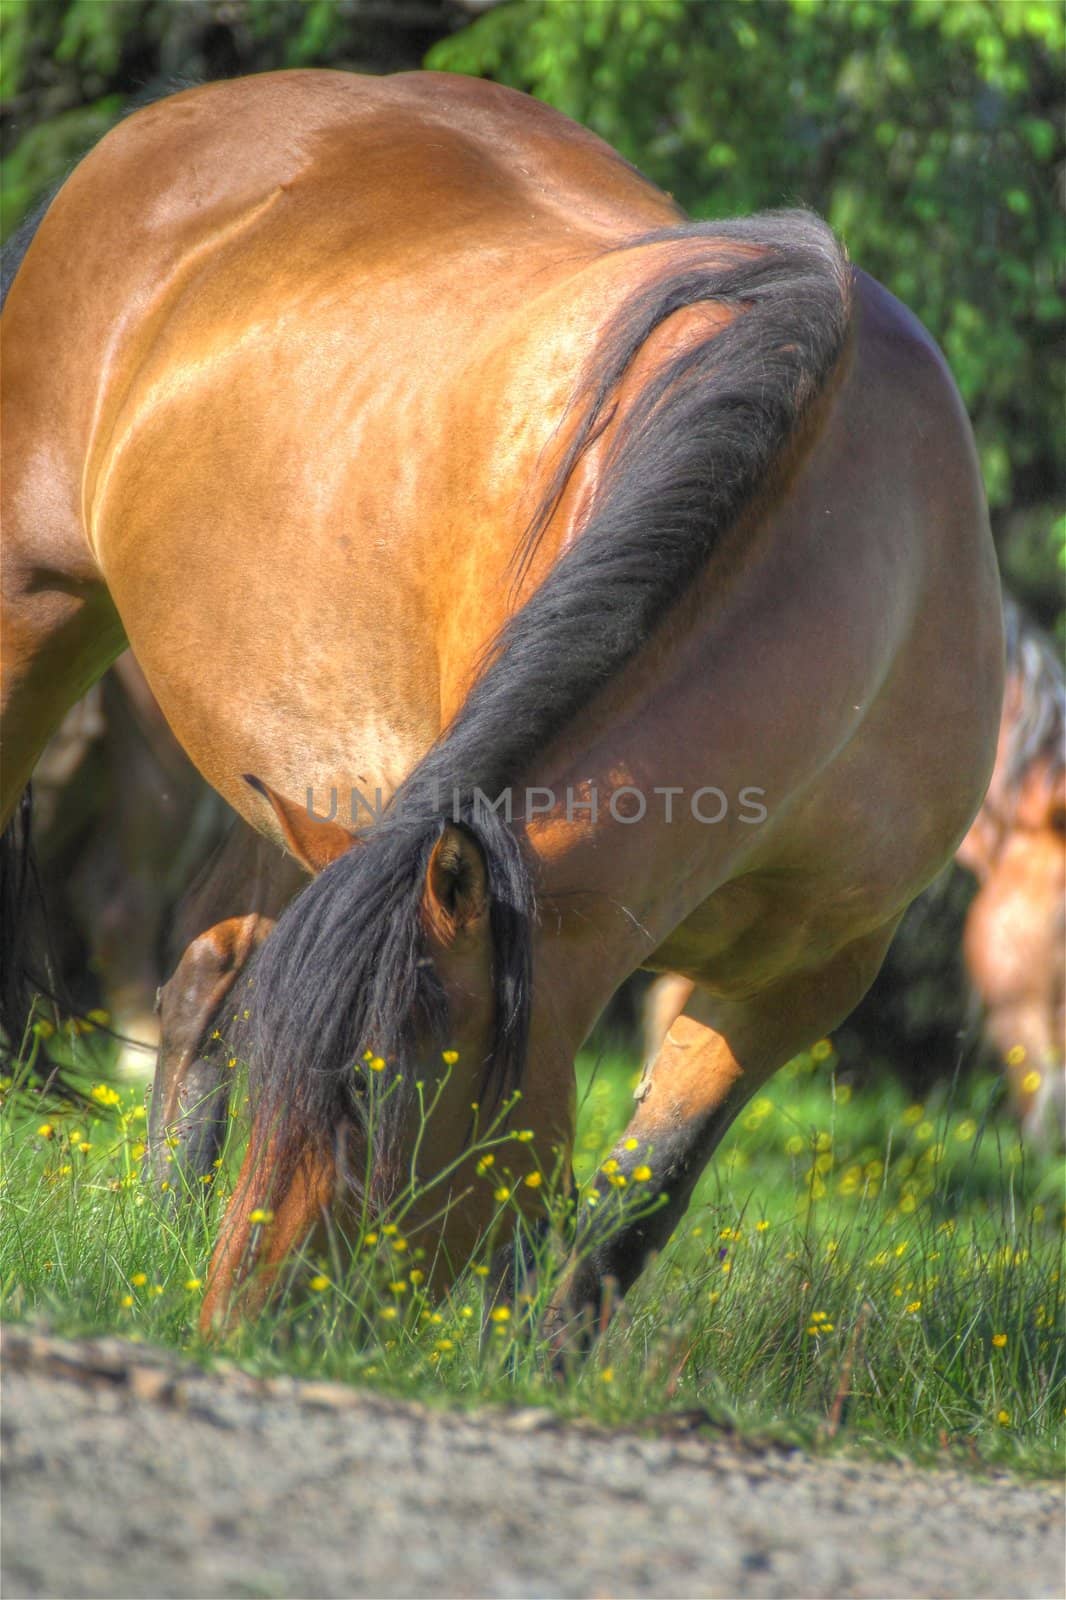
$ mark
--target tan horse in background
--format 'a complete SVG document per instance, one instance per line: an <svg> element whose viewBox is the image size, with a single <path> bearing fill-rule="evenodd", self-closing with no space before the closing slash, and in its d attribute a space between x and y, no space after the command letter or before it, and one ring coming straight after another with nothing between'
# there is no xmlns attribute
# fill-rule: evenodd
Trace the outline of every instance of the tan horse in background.
<svg viewBox="0 0 1066 1600"><path fill-rule="evenodd" d="M467 1157L471 1106L522 1088L513 1174L566 1161L573 1130L573 1058L610 994L639 966L689 975L713 1000L704 1023L681 1019L648 1075L616 1175L650 1164L659 1211L604 1241L586 1231L569 1289L583 1300L608 1272L625 1286L673 1228L709 1155L741 1106L781 1063L844 1018L872 981L902 911L953 852L979 804L992 766L1003 681L998 580L973 443L951 376L927 334L889 293L851 267L825 226L802 212L697 225L597 138L537 102L488 83L428 73L376 79L305 70L197 88L138 112L109 134L68 179L30 241L5 305L4 818L10 817L49 733L128 640L187 755L254 831L315 876L263 943L274 910L219 891L202 942L226 987L262 943L242 1004L254 1102L249 1150L214 1260L204 1319L225 1316L248 1265L254 1207L275 1210L246 1302L257 1304L284 1254L348 1196L368 1166L373 1203L386 1203L411 1159L415 1079L443 1088L419 1161L424 1178L459 1160L447 1193L431 1196L445 1271L460 1265L494 1208ZM344 803L353 790L393 802L379 821ZM181 1065L165 1051L156 1097L172 1096Z"/></svg>
<svg viewBox="0 0 1066 1600"><path fill-rule="evenodd" d="M1012 1110L1026 1136L1063 1142L1066 1137L1066 712L1066 689L1061 658L1012 600L1005 605L1007 628L1007 676L996 763L985 800L955 859L977 877L980 887L968 913L963 935L966 968L982 1008L985 1031L1005 1067Z"/></svg>

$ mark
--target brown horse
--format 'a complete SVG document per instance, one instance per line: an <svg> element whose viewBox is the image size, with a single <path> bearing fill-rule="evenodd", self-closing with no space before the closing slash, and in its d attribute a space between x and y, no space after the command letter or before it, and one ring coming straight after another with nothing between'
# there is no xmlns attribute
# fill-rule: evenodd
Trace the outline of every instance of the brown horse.
<svg viewBox="0 0 1066 1600"><path fill-rule="evenodd" d="M429 1196L444 1251L461 1261L494 1209L467 1150L473 1098L488 1106L522 1085L514 1177L566 1157L573 1129L573 1057L609 996L639 965L691 975L714 997L707 1025L681 1019L652 1070L611 1180L650 1165L659 1211L604 1240L585 1234L572 1293L591 1296L604 1272L627 1284L673 1227L709 1154L745 1100L784 1060L846 1016L872 980L901 912L952 853L978 807L992 766L1002 683L1002 627L996 570L970 429L942 357L909 312L847 260L825 225L803 212L696 224L597 138L535 101L488 83L426 72L378 79L303 70L194 89L139 112L107 136L66 182L29 243L5 309L4 807L9 816L46 737L128 638L174 731L199 769L251 826L316 875L262 945L243 1006L254 1101L249 1152L212 1266L204 1319L226 1315L264 1202L274 1210L247 1303L262 1297L282 1257L370 1171L372 1202L387 1201L412 1160L417 1083L441 1084L440 1104L417 1158L426 1177L457 1161L447 1192ZM216 904L222 982L251 954L260 913ZM533 1215L543 1190L519 1187Z"/></svg>

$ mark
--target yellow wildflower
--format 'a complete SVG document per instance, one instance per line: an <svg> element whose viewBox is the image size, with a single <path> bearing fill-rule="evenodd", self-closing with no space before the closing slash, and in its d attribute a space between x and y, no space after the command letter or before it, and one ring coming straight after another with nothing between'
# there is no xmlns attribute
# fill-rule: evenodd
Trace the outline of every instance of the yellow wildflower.
<svg viewBox="0 0 1066 1600"><path fill-rule="evenodd" d="M185 1281L184 1285L185 1291L194 1292L202 1287L202 1279L198 1277L191 1277Z"/></svg>
<svg viewBox="0 0 1066 1600"><path fill-rule="evenodd" d="M45 1140L51 1140L54 1136L54 1128L52 1124L46 1122L40 1125L37 1129L38 1136Z"/></svg>
<svg viewBox="0 0 1066 1600"><path fill-rule="evenodd" d="M498 1306L493 1308L490 1314L491 1320L495 1323L501 1325L505 1324L511 1319L511 1310L506 1306Z"/></svg>
<svg viewBox="0 0 1066 1600"><path fill-rule="evenodd" d="M542 1185L543 1179L542 1175L538 1170L530 1173L525 1177L524 1182L525 1186L532 1189L536 1189Z"/></svg>
<svg viewBox="0 0 1066 1600"><path fill-rule="evenodd" d="M442 1051L442 1059L445 1064L449 1066L455 1065L459 1059L459 1052L453 1049Z"/></svg>
<svg viewBox="0 0 1066 1600"><path fill-rule="evenodd" d="M143 1287L147 1282L147 1274L141 1270L132 1274L129 1281L133 1287Z"/></svg>
<svg viewBox="0 0 1066 1600"><path fill-rule="evenodd" d="M653 1175L651 1167L646 1164L641 1164L634 1168L632 1175L634 1182L643 1183L650 1181Z"/></svg>
<svg viewBox="0 0 1066 1600"><path fill-rule="evenodd" d="M1008 1342L1008 1337L1006 1333L996 1333L992 1335L991 1344L996 1348L1002 1348L1006 1346Z"/></svg>

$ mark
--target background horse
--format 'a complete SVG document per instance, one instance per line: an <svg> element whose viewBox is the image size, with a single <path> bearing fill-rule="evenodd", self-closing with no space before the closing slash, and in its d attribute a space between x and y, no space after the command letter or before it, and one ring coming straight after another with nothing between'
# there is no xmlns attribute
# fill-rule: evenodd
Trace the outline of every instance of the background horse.
<svg viewBox="0 0 1066 1600"><path fill-rule="evenodd" d="M1066 684L1059 654L1013 601L1006 602L1007 677L995 768L985 800L955 859L977 877L980 887L965 919L964 944L966 967L983 1012L985 1030L1006 1070L1012 1109L1025 1133L1061 1141L1066 1133L1066 844Z"/></svg>
<svg viewBox="0 0 1066 1600"><path fill-rule="evenodd" d="M316 875L263 943L245 1000L254 1109L248 1155L214 1260L204 1318L226 1313L263 1203L276 1211L249 1302L264 1293L279 1259L369 1170L373 1203L385 1203L413 1160L418 1082L441 1087L430 1138L417 1147L422 1174L456 1163L441 1229L446 1262L462 1260L492 1211L466 1160L471 1105L524 1089L514 1175L569 1161L574 1055L610 994L639 965L688 974L714 998L709 1024L681 1019L653 1068L612 1177L650 1164L656 1215L586 1249L572 1292L590 1296L605 1271L627 1284L674 1225L708 1156L743 1102L781 1063L848 1013L870 983L903 910L952 852L979 804L992 764L1002 682L1002 631L995 565L969 425L942 358L905 308L848 262L825 226L803 213L697 225L599 140L538 103L484 82L423 73L378 80L299 71L193 90L139 112L107 136L62 188L30 242L5 306L4 817L52 729L128 639L182 748L248 824ZM302 799L356 791L392 798L383 818L311 817ZM214 908L238 968L257 943L244 902ZM712 785L731 799L717 825L692 801ZM765 802L756 823L734 800L754 786Z"/></svg>

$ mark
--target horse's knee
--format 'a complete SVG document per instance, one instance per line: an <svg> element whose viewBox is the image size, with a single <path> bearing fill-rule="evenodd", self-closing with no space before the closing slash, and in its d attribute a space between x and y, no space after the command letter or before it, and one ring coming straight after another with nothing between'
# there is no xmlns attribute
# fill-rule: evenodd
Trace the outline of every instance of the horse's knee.
<svg viewBox="0 0 1066 1600"><path fill-rule="evenodd" d="M247 941L225 923L198 936L189 946L172 977L160 992L160 1042L149 1124L149 1163L157 1178L174 1186L176 1178L203 1179L219 1155L226 1126L232 1071L222 1028L218 1026L221 1010L248 955Z"/></svg>

